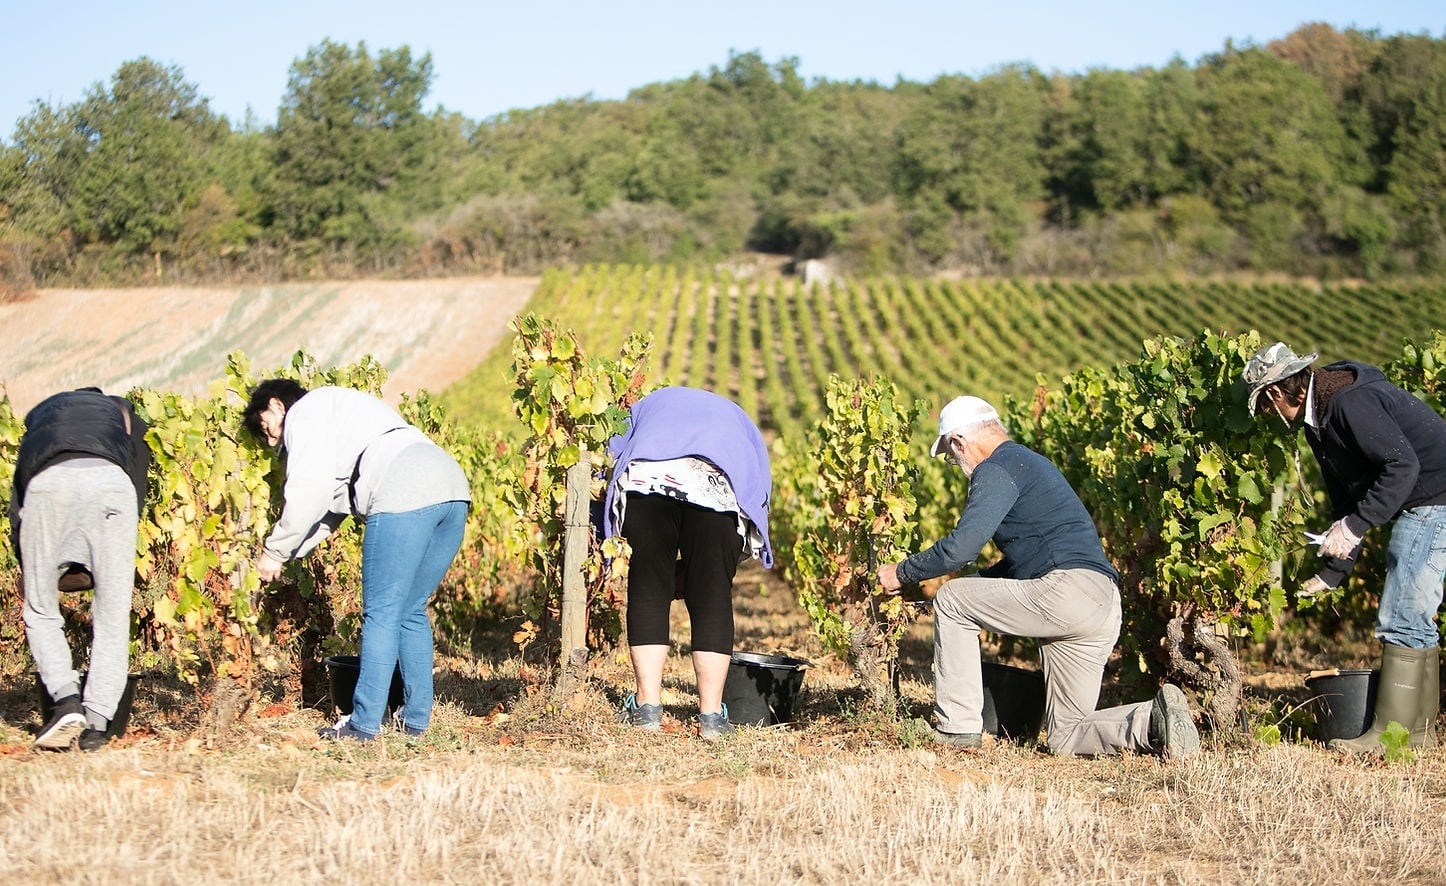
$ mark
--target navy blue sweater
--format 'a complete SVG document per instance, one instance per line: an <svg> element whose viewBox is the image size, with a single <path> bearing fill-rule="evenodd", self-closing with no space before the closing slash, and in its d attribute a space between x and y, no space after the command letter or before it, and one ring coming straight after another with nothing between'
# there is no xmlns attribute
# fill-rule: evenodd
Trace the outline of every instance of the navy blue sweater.
<svg viewBox="0 0 1446 886"><path fill-rule="evenodd" d="M906 559L897 570L900 583L911 583L956 572L975 562L987 540L994 539L1004 558L986 570L988 576L1031 580L1060 569L1091 569L1118 581L1118 574L1105 558L1094 522L1059 470L1045 457L1014 441L1006 441L976 467L972 476L966 506L954 531L931 547Z"/></svg>
<svg viewBox="0 0 1446 886"><path fill-rule="evenodd" d="M1364 364L1345 361L1325 366L1323 370L1353 370L1356 380L1330 397L1323 407L1316 405L1319 428L1306 427L1306 438L1320 465L1336 519L1344 518L1357 536L1390 521L1406 509L1423 506L1446 505L1446 421L1421 400L1386 380L1380 369ZM1336 587L1353 566L1358 550L1348 559L1329 559L1319 576L1330 586Z"/></svg>

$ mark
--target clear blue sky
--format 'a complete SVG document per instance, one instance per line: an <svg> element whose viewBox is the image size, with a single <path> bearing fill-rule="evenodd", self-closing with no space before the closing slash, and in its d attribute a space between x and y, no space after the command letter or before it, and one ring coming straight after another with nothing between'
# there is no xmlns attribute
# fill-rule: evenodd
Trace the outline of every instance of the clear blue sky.
<svg viewBox="0 0 1446 886"><path fill-rule="evenodd" d="M1163 65L1177 56L1192 64L1232 41L1262 45L1308 22L1446 37L1446 5L1439 0L1313 0L1207 0L1200 2L1113 0L1030 0L930 2L911 0L733 0L719 3L549 0L427 0L328 2L301 0L98 0L54 4L20 0L0 0L0 140L9 141L16 123L39 100L62 105L74 103L95 83L107 83L121 63L143 56L178 67L216 111L239 123L250 109L259 125L273 123L293 62L324 39L376 50L407 45L415 55L431 52L435 76L426 107L444 106L475 120L572 97L622 98L635 86L681 78L725 64L730 51L759 51L768 62L795 56L805 80L927 81L945 72L978 76L1005 62L1030 62L1046 72Z"/></svg>

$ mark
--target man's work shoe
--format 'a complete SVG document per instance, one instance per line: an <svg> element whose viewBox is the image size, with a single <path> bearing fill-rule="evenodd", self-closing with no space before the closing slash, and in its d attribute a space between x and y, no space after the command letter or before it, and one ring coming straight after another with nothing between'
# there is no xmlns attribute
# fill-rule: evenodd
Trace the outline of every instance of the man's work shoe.
<svg viewBox="0 0 1446 886"><path fill-rule="evenodd" d="M1149 735L1151 750L1168 760L1179 760L1199 754L1201 748L1199 735L1191 717L1188 702L1183 692L1172 684L1164 684L1153 701L1150 714Z"/></svg>
<svg viewBox="0 0 1446 886"><path fill-rule="evenodd" d="M951 733L943 732L931 727L931 738L934 743L964 749L982 749L982 733Z"/></svg>
<svg viewBox="0 0 1446 886"><path fill-rule="evenodd" d="M927 718L919 717L912 720L912 730L914 735L926 736L931 743L971 750L982 748L982 733L951 733L939 731Z"/></svg>
<svg viewBox="0 0 1446 886"><path fill-rule="evenodd" d="M70 695L56 701L51 718L42 727L34 741L36 747L52 749L68 749L73 741L86 728L86 719L79 695Z"/></svg>

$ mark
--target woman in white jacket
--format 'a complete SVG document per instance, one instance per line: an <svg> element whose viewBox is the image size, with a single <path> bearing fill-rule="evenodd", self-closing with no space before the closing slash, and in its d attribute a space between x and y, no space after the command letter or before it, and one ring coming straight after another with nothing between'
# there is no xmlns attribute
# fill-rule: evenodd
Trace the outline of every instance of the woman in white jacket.
<svg viewBox="0 0 1446 886"><path fill-rule="evenodd" d="M255 566L263 582L277 579L285 562L308 554L350 513L365 521L362 566L363 619L360 669L351 714L321 732L324 737L372 740L380 731L393 673L399 664L405 689L400 721L407 734L418 735L429 725L433 698L433 638L426 606L460 547L471 495L467 479L454 459L380 399L357 390L328 386L309 392L291 379L270 379L254 388L244 413L244 424L253 434L286 453L286 474L283 512L264 543Z"/></svg>

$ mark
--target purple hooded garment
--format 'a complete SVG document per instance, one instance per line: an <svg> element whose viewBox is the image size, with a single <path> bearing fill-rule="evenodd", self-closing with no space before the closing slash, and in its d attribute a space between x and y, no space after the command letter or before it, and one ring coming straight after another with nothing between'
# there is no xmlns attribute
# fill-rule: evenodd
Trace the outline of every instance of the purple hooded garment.
<svg viewBox="0 0 1446 886"><path fill-rule="evenodd" d="M766 569L773 566L773 555L767 527L771 492L771 468L766 446L756 426L741 408L723 396L703 390L683 387L665 387L639 400L631 409L628 431L611 439L608 450L617 460L606 492L603 515L605 536L617 535L620 528L612 524L618 480L632 461L660 461L689 456L704 458L720 469L729 481L744 516L756 526L764 541L760 559Z"/></svg>

